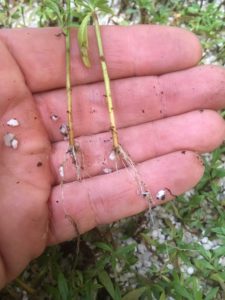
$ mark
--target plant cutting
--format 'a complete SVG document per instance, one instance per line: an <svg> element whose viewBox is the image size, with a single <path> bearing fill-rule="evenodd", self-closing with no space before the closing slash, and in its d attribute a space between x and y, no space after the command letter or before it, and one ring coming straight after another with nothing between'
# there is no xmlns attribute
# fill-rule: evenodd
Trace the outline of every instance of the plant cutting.
<svg viewBox="0 0 225 300"><path fill-rule="evenodd" d="M111 83L106 60L104 52L104 48L98 14L113 14L112 10L108 5L106 0L77 0L76 4L82 7L84 11L85 16L82 21L78 33L78 42L83 63L87 68L91 68L91 64L88 52L89 51L88 34L88 24L92 21L94 26L98 48L98 52L105 88L105 95L108 112L109 116L110 124L110 129L112 134L113 146L112 151L109 157L112 160L120 160L129 169L137 184L140 195L148 200L149 206L151 206L152 197L141 178L139 173L132 159L128 153L119 142L119 138L114 110L111 88Z"/></svg>
<svg viewBox="0 0 225 300"><path fill-rule="evenodd" d="M68 144L69 144L67 152L70 156L73 164L75 167L77 180L81 180L82 177L81 172L82 166L81 159L81 155L80 151L79 146L76 142L75 138L73 114L72 84L71 83L71 26L72 22L71 5L71 0L67 0L62 2L53 0L45 0L45 6L53 11L57 18L62 31L60 34L65 36L65 43L66 53L65 57L66 65L66 84L67 106L67 124L62 124L60 128L61 133L64 137L68 138ZM60 168L60 173L61 177L64 177L64 161Z"/></svg>

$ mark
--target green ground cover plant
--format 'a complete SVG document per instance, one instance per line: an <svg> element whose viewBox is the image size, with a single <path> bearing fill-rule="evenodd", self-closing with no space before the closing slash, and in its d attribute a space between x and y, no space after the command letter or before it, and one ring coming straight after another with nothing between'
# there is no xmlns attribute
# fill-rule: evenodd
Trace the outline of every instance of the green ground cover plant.
<svg viewBox="0 0 225 300"><path fill-rule="evenodd" d="M103 228L95 229L81 237L80 249L76 268L74 264L76 259L76 240L49 248L45 253L28 267L19 278L5 288L0 294L1 299L54 299L58 300L83 299L105 299L124 300L141 299L180 300L185 299L196 300L225 299L225 211L224 176L225 147L222 146L210 155L204 155L206 169L204 177L194 190L161 207L154 208L151 213L155 220L154 224L149 225L149 213L139 215ZM197 34L201 40L203 47L203 62L225 65L225 1L195 1L161 0L157 1L137 0L132 1L122 0L120 1L108 1L109 6L115 12L112 17L110 10L105 11L108 15L108 22L125 25L143 23L165 24L185 27ZM82 5L87 1L35 1L31 0L7 1L2 0L0 4L0 23L2 27L45 26L60 26L69 45L69 27L78 26L83 22L92 22ZM87 50L86 30L84 26L80 34L84 39L80 38L81 53L87 66L92 67L88 59ZM77 169L77 150L76 145L72 143L73 132L76 128L76 122L72 125L73 121L69 112L68 119L70 137L69 148L74 150L75 165ZM68 111L72 111L70 96L71 87L69 81L69 56L67 56L68 102ZM77 10L73 8L77 3ZM107 1L98 1L102 3Z"/></svg>

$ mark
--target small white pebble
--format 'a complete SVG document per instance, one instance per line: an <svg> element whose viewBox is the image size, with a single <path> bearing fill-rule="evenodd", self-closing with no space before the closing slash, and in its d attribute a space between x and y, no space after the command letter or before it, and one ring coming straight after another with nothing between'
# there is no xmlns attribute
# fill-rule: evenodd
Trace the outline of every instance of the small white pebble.
<svg viewBox="0 0 225 300"><path fill-rule="evenodd" d="M59 174L61 178L64 178L64 167L61 165L59 168Z"/></svg>
<svg viewBox="0 0 225 300"><path fill-rule="evenodd" d="M116 154L114 150L110 153L109 157L110 161L111 159L112 161L116 159Z"/></svg>
<svg viewBox="0 0 225 300"><path fill-rule="evenodd" d="M220 257L219 261L219 265L220 263L222 267L225 267L225 256L221 256L223 257Z"/></svg>
<svg viewBox="0 0 225 300"><path fill-rule="evenodd" d="M17 149L18 147L18 141L15 137L15 135L11 133L8 133L4 135L4 142L7 147L12 147L10 148Z"/></svg>
<svg viewBox="0 0 225 300"><path fill-rule="evenodd" d="M171 264L167 264L167 268L170 270L173 270L174 268L175 267Z"/></svg>
<svg viewBox="0 0 225 300"><path fill-rule="evenodd" d="M66 124L62 124L59 129L61 134L66 137L68 136L68 126Z"/></svg>
<svg viewBox="0 0 225 300"><path fill-rule="evenodd" d="M4 142L7 147L11 147L12 140L15 138L15 135L11 133L8 133L4 135Z"/></svg>
<svg viewBox="0 0 225 300"><path fill-rule="evenodd" d="M159 244L164 244L165 240L165 238L160 237L158 241Z"/></svg>
<svg viewBox="0 0 225 300"><path fill-rule="evenodd" d="M14 118L10 119L8 122L7 120L7 125L12 127L16 127L20 125L18 120Z"/></svg>
<svg viewBox="0 0 225 300"><path fill-rule="evenodd" d="M152 231L152 237L155 239L158 237L159 233L160 232L156 229Z"/></svg>
<svg viewBox="0 0 225 300"><path fill-rule="evenodd" d="M59 118L56 114L52 114L50 117L52 121L56 122Z"/></svg>
<svg viewBox="0 0 225 300"><path fill-rule="evenodd" d="M201 243L205 244L208 243L209 240L208 237L205 237L201 239Z"/></svg>
<svg viewBox="0 0 225 300"><path fill-rule="evenodd" d="M204 249L206 250L210 250L214 247L213 246L212 244L208 242L209 243L203 244Z"/></svg>
<svg viewBox="0 0 225 300"><path fill-rule="evenodd" d="M103 171L106 175L107 174L112 173L112 169L108 168L104 168Z"/></svg>
<svg viewBox="0 0 225 300"><path fill-rule="evenodd" d="M11 146L13 149L17 149L18 147L18 140L14 138L11 142Z"/></svg>
<svg viewBox="0 0 225 300"><path fill-rule="evenodd" d="M192 267L188 267L187 269L187 273L190 275L192 275L194 272L194 268Z"/></svg>
<svg viewBox="0 0 225 300"><path fill-rule="evenodd" d="M165 190L161 190L157 192L159 193L156 194L156 199L159 200L164 200L166 196L166 191Z"/></svg>
<svg viewBox="0 0 225 300"><path fill-rule="evenodd" d="M143 254L146 250L147 250L145 245L141 244L140 243L137 247L139 253Z"/></svg>
<svg viewBox="0 0 225 300"><path fill-rule="evenodd" d="M150 268L152 265L151 261L146 261L145 260L144 265L146 268Z"/></svg>

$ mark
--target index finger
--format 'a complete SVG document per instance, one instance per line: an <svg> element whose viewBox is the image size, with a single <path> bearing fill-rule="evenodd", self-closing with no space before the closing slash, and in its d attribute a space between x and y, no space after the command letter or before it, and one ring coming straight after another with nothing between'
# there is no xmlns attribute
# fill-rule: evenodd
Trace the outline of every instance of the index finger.
<svg viewBox="0 0 225 300"><path fill-rule="evenodd" d="M198 40L195 35L183 29L172 27L153 25L139 25L137 26L105 26L101 27L106 60L108 65L110 77L114 79L137 76L154 75L158 75L188 68L197 64L201 57L201 47ZM0 37L4 40L23 71L27 84L33 92L36 92L65 87L65 38L59 28L45 28L43 29L18 29L14 30L6 29L0 31ZM76 29L72 29L71 48L71 65L72 85L102 81L102 76L94 30L91 26L89 29L89 50L92 67L88 69L84 67L81 60L76 37L77 33Z"/></svg>

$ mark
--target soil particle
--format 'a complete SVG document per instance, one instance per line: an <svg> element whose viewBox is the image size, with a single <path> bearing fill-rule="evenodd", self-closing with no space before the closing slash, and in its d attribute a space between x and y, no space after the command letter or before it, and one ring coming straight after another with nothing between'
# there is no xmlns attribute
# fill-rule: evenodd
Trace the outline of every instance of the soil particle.
<svg viewBox="0 0 225 300"><path fill-rule="evenodd" d="M110 153L109 158L110 160L114 161L116 158L116 154L114 150Z"/></svg>
<svg viewBox="0 0 225 300"><path fill-rule="evenodd" d="M18 147L18 140L16 139L14 134L12 133L6 133L4 136L4 142L7 147L12 147L10 148L17 149Z"/></svg>
<svg viewBox="0 0 225 300"><path fill-rule="evenodd" d="M96 112L95 108L94 110L93 108L90 112L91 114Z"/></svg>
<svg viewBox="0 0 225 300"><path fill-rule="evenodd" d="M11 146L13 149L17 149L18 147L18 140L14 138L11 142Z"/></svg>
<svg viewBox="0 0 225 300"><path fill-rule="evenodd" d="M40 160L37 164L37 167L41 167L43 164Z"/></svg>
<svg viewBox="0 0 225 300"><path fill-rule="evenodd" d="M55 114L52 114L50 117L51 120L55 122L58 121L59 117Z"/></svg>
<svg viewBox="0 0 225 300"><path fill-rule="evenodd" d="M112 169L108 168L104 168L103 171L106 175L107 174L112 173Z"/></svg>
<svg viewBox="0 0 225 300"><path fill-rule="evenodd" d="M62 124L59 129L61 134L65 137L67 137L69 132L68 127L66 124Z"/></svg>
<svg viewBox="0 0 225 300"><path fill-rule="evenodd" d="M159 193L156 194L156 199L161 201L164 200L165 200L166 196L166 191L165 190L161 190L157 192Z"/></svg>
<svg viewBox="0 0 225 300"><path fill-rule="evenodd" d="M184 150L180 152L183 154L186 154L186 151Z"/></svg>
<svg viewBox="0 0 225 300"><path fill-rule="evenodd" d="M15 118L10 119L8 122L7 120L7 125L11 127L16 127L20 125L19 121Z"/></svg>

